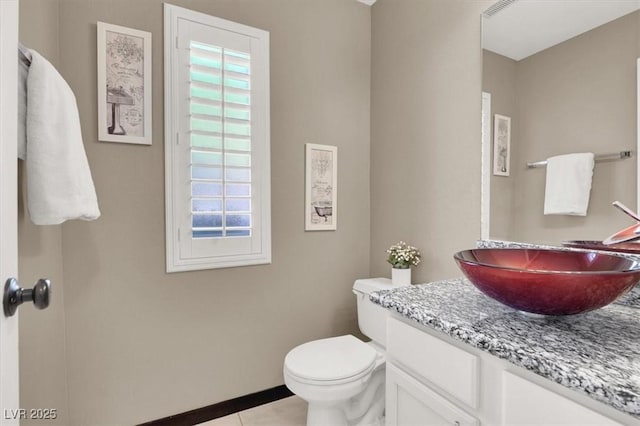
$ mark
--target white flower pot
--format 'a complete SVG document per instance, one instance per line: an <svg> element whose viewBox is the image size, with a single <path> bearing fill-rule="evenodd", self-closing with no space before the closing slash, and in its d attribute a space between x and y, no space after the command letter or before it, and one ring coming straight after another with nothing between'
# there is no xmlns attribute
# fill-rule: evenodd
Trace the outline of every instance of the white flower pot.
<svg viewBox="0 0 640 426"><path fill-rule="evenodd" d="M403 269L396 268L392 268L392 284L398 286L411 285L411 268Z"/></svg>

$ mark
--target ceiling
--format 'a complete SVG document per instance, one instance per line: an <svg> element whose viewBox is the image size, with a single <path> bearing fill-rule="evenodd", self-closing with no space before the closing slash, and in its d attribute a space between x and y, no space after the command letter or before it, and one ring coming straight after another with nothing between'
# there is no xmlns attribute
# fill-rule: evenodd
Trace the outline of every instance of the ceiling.
<svg viewBox="0 0 640 426"><path fill-rule="evenodd" d="M483 48L515 60L520 60L634 11L640 8L640 0L501 0L483 14L482 30Z"/></svg>

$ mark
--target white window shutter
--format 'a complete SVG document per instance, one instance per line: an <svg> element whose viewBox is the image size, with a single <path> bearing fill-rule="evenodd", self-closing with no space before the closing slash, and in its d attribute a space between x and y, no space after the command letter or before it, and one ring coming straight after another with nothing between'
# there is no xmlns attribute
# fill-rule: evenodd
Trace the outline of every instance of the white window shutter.
<svg viewBox="0 0 640 426"><path fill-rule="evenodd" d="M270 263L270 198L268 32L165 4L165 114L167 241L167 272ZM176 40L175 44L166 41Z"/></svg>

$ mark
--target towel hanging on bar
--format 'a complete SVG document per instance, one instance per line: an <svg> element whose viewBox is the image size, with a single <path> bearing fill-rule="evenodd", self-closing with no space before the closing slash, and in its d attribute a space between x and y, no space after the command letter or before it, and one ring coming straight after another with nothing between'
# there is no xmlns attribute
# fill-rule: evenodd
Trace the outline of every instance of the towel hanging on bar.
<svg viewBox="0 0 640 426"><path fill-rule="evenodd" d="M55 68L42 56L34 50L27 50L30 63L26 77L25 135L26 139L25 155L26 167L27 205L31 221L37 225L50 225L59 224L71 219L96 220L100 215L95 189L84 147L76 99L70 87Z"/></svg>
<svg viewBox="0 0 640 426"><path fill-rule="evenodd" d="M593 169L595 162L593 153L574 153L550 157L547 161L544 207L544 215L559 215L586 216L587 212L592 184Z"/></svg>
<svg viewBox="0 0 640 426"><path fill-rule="evenodd" d="M596 162L608 160L616 160L632 158L633 156L633 151L629 150L625 151L622 151L614 153L602 154L595 155L595 160ZM527 168L539 168L546 167L548 161L544 160L542 161L527 163Z"/></svg>

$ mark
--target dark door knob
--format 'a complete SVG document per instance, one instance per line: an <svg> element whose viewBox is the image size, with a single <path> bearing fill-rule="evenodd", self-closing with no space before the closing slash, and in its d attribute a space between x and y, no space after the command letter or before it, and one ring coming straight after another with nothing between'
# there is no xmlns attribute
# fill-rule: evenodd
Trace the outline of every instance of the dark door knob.
<svg viewBox="0 0 640 426"><path fill-rule="evenodd" d="M44 309L49 307L51 282L47 279L39 279L32 289L27 289L21 288L15 278L9 278L5 284L3 295L3 300L4 316L9 317L14 315L19 305L25 302L32 301L34 305L37 309Z"/></svg>

